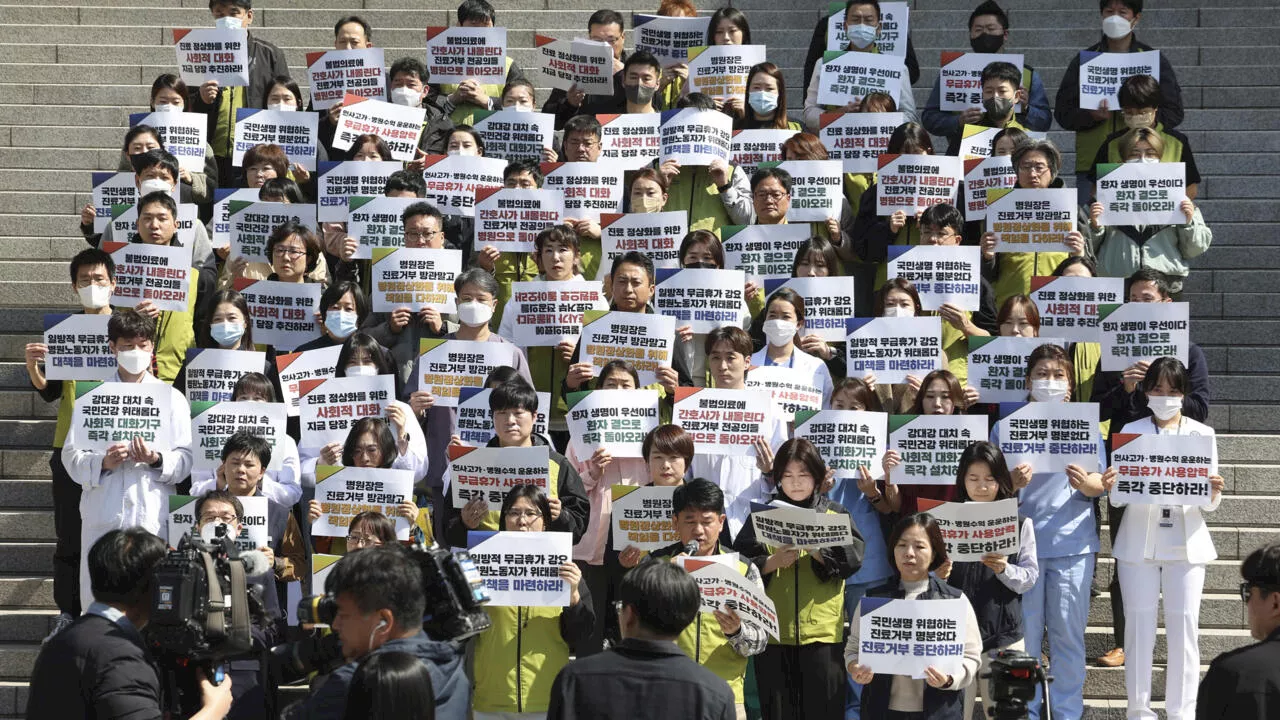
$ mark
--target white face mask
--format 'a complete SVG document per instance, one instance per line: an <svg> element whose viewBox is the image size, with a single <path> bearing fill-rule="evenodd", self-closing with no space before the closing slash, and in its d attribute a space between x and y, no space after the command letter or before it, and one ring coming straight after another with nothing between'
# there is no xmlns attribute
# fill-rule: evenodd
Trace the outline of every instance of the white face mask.
<svg viewBox="0 0 1280 720"><path fill-rule="evenodd" d="M884 309L883 317L914 317L914 309L910 307L898 306L886 306Z"/></svg>
<svg viewBox="0 0 1280 720"><path fill-rule="evenodd" d="M784 346L793 340L797 331L797 324L791 321L776 319L766 321L763 325L763 331L767 338L770 345L777 346Z"/></svg>
<svg viewBox="0 0 1280 720"><path fill-rule="evenodd" d="M1128 20L1118 15L1112 15L1103 19L1102 24L1102 28L1104 35L1111 39L1116 40L1123 38L1132 32L1132 23Z"/></svg>
<svg viewBox="0 0 1280 720"><path fill-rule="evenodd" d="M394 104L411 107L417 106L421 100L421 93L411 88L404 87L394 88L391 92L391 99Z"/></svg>
<svg viewBox="0 0 1280 720"><path fill-rule="evenodd" d="M296 105L282 102L278 103L271 103L267 105L267 110L289 112L297 111Z"/></svg>
<svg viewBox="0 0 1280 720"><path fill-rule="evenodd" d="M354 365L346 368L346 377L370 377L375 376L379 373L376 367L369 365Z"/></svg>
<svg viewBox="0 0 1280 720"><path fill-rule="evenodd" d="M109 286L103 286L94 284L85 287L81 287L77 289L81 302L83 308L90 309L98 309L106 307L109 303L112 293L112 288Z"/></svg>
<svg viewBox="0 0 1280 720"><path fill-rule="evenodd" d="M1069 391L1068 381L1051 379L1034 379L1031 385L1031 396L1033 400L1041 402L1059 402L1065 400Z"/></svg>
<svg viewBox="0 0 1280 720"><path fill-rule="evenodd" d="M179 105L166 103L156 103L154 106L154 112L181 112L183 108Z"/></svg>
<svg viewBox="0 0 1280 720"><path fill-rule="evenodd" d="M1169 421L1181 411L1183 404L1183 398L1179 396L1148 396L1147 401L1148 406L1155 418L1160 421Z"/></svg>
<svg viewBox="0 0 1280 720"><path fill-rule="evenodd" d="M240 17L225 16L215 19L215 26L219 29L243 29L243 21Z"/></svg>
<svg viewBox="0 0 1280 720"><path fill-rule="evenodd" d="M459 321L463 324L472 327L482 326L488 324L493 315L493 308L487 304L475 300L457 304L457 310Z"/></svg>
<svg viewBox="0 0 1280 720"><path fill-rule="evenodd" d="M534 112L534 107L527 105L513 105L504 107L504 109L516 112Z"/></svg>
<svg viewBox="0 0 1280 720"><path fill-rule="evenodd" d="M155 192L161 192L167 194L172 193L172 187L169 182L158 178L149 178L140 182L139 187L139 198Z"/></svg>
<svg viewBox="0 0 1280 720"><path fill-rule="evenodd" d="M117 363L119 368L131 375L143 374L150 366L152 355L150 351L138 349L132 349L117 353Z"/></svg>

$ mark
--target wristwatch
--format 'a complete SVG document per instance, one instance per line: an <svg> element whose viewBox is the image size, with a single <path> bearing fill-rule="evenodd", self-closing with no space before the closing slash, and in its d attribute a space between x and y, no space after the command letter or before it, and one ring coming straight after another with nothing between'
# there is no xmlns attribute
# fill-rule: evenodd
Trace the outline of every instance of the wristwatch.
<svg viewBox="0 0 1280 720"><path fill-rule="evenodd" d="M161 452L157 451L157 460L149 464L149 467L153 469L161 469L163 466L163 457Z"/></svg>

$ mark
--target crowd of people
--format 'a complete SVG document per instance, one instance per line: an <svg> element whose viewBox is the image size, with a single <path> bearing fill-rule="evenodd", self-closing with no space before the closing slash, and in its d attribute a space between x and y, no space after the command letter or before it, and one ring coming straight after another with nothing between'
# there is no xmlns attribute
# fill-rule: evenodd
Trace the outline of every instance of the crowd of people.
<svg viewBox="0 0 1280 720"><path fill-rule="evenodd" d="M981 678L993 650L1045 651L1055 681L1029 712L1076 720L1084 715L1085 634L1104 512L1115 564L1110 587L1116 646L1097 662L1125 668L1129 718L1150 718L1159 599L1168 638L1165 708L1171 720L1197 716L1199 614L1207 564L1217 557L1203 514L1217 509L1225 483L1213 470L1209 505L1133 505L1107 499L1118 477L1107 450L1115 432L1210 436L1208 368L1202 350L1102 372L1098 343L1042 344L1025 358L1025 391L1029 403L1097 402L1098 469L1069 465L1053 473L1006 463L994 410L968 381L968 341L978 336L1039 337L1042 313L1030 296L1033 277L1123 277L1125 303L1176 302L1194 259L1213 238L1195 201L1198 181L1175 68L1161 55L1159 76L1133 75L1119 89L1119 108L1080 109L1078 57L1072 56L1052 107L1039 72L996 61L983 70L981 107L943 112L938 83L919 110L906 84L899 100L877 92L835 107L818 104L817 66L828 43L826 17L815 27L802 87L790 87L773 61L750 67L743 97L713 97L689 91L688 67L627 51L627 21L605 8L589 18L585 37L613 46L613 94L556 89L540 103L535 81L508 57L504 83L435 84L420 58L400 57L386 71L390 101L427 112L417 158L386 180L385 196L420 199L402 212L403 247L457 250L464 268L452 281L456 313L407 307L371 312L370 267L344 223L285 223L271 229L266 264L232 256L201 221L189 237L193 270L186 311L113 304L117 265L103 241L179 245L179 207L193 203L208 222L217 188L255 188L262 202L315 203L316 178L275 144L257 145L234 164L231 124L240 108L304 111L304 95L281 50L254 34L251 0L210 0L217 27L250 29L248 87L188 86L174 73L154 79L149 110L206 113L209 139L202 172L181 168L157 129L141 124L125 132L119 169L137 174L136 231L126 238L94 233L94 206L80 213L87 247L69 263L70 287L85 315L105 315L117 382L168 386L170 444L158 450L140 437L102 449L78 447L71 429L78 380L47 380L43 342L25 348L31 385L59 410L52 465L55 521L54 593L60 614L34 675L29 717L62 717L72 698L57 691L58 662L89 653L85 674L143 663L151 569L169 545L167 497L197 495L195 533L240 532L244 497L267 498L270 570L253 580L267 615L254 634L255 653L233 664L229 682L202 685L207 717L262 718L279 711L262 652L290 636L282 612L292 584L334 597L345 665L322 682L290 717L604 718L613 717L956 719L993 700ZM636 366L621 359L598 369L571 340L556 347L515 347L512 285L522 281L602 280L609 311L655 313L655 260L636 250L604 258L598 221L574 217L540 231L534 253L507 253L476 241L474 223L430 204L422 172L426 155L484 156L485 138L472 127L477 110L538 109L554 116L557 139L536 157L506 157L506 188L542 188L542 161L598 162L602 148L601 115L693 107L730 114L734 128L794 131L780 149L784 160L827 159L817 128L822 113L903 112L886 153L957 154L965 126L997 128L989 153L1011 158L1018 189L1077 187L1079 219L1057 252L1007 252L954 202L879 216L875 173L846 174L840 215L815 224L793 259L792 277L853 276L856 313L863 317L940 317L946 367L895 385L849 371L844 345L805 331L806 299L786 287L768 295L752 280L743 288L748 321L701 334L678 322L671 362L655 372L663 422L643 437L643 457L614 457L607 445L585 458L575 454L565 416L570 391L644 389ZM798 367L829 409L896 414L985 416L991 436L964 449L948 486L896 483L904 458L891 449L852 478L835 479L832 464L780 408L770 408L748 454L701 453L692 434L670 420L679 388L744 389L753 367ZM351 421L345 441L309 448L295 420L275 443L242 430L225 442L216 471L195 470L186 377L192 349L266 352L263 368L239 375L232 401L284 402L276 354L341 348L325 377L391 376L397 395L382 415ZM396 520L409 521L418 540L464 549L473 530L570 533L575 550L558 575L572 591L565 607L486 607L492 627L462 648L422 633L423 587L397 545ZM548 447L548 490L519 484L497 505L478 497L457 508L449 495L451 446L461 445L457 408L439 403L416 372L420 343L435 338L512 345L514 361L486 377L494 448ZM782 168L745 171L722 161L694 168L670 161L628 173L619 213L685 212L679 267L726 270L723 227L786 223L794 179ZM860 663L859 608L870 599L962 599L968 606L959 671L891 676ZM1177 225L1106 227L1094 190L1098 163L1185 162L1187 193ZM884 272L891 245L965 245L981 247L981 308L925 310L916 286ZM415 494L388 514L367 511L352 518L345 539L311 534L326 511L315 498L318 467L394 468L413 474ZM983 503L1013 499L1019 507L1019 551L954 563L928 501ZM236 288L240 278L320 285L313 339L293 349L254 341L254 308ZM727 607L700 613L697 587L671 558L721 557L776 605L776 638ZM612 486L673 486L671 525L679 541L652 553L612 543ZM773 546L756 536L757 503L806 509L847 520L851 543L814 550ZM1271 636L1280 613L1280 567L1273 548L1245 563L1243 593L1258 640ZM81 693L100 717L148 717L153 686L118 670L110 681ZM1122 53L1152 49L1137 39L1143 0L1099 0L1101 39L1086 51ZM968 17L969 50L993 54L1010 47L1010 16L993 0L985 0ZM392 161L382 137L361 135L347 151L333 146L341 104L319 114L320 159ZM876 0L850 0L843 12L850 52L876 52L883 14ZM727 6L710 16L706 45L752 44L747 15ZM357 15L334 24L334 49L373 48L376 31ZM487 0L464 0L456 12L459 26L501 25ZM1054 122L1076 135L1074 179L1057 146L1042 137ZM344 556L323 587L308 587L315 553ZM1215 713L1231 700L1227 680L1248 668L1215 664ZM689 0L663 0L657 15L695 17ZM908 37L903 63L912 84L920 72ZM552 396L546 428L536 428L541 392Z"/></svg>

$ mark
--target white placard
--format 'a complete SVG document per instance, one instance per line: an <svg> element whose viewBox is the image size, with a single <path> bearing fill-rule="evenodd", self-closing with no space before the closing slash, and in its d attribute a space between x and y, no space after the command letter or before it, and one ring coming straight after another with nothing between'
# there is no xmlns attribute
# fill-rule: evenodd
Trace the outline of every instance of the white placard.
<svg viewBox="0 0 1280 720"><path fill-rule="evenodd" d="M806 223L785 223L776 225L728 225L721 228L726 269L742 270L748 276L753 278L788 278L791 274L798 248L809 241L813 229Z"/></svg>
<svg viewBox="0 0 1280 720"><path fill-rule="evenodd" d="M657 271L657 283L655 307L659 313L675 318L678 324L691 326L695 334L705 334L725 326L742 326L747 316L744 300L745 275L741 270L682 269Z"/></svg>
<svg viewBox="0 0 1280 720"><path fill-rule="evenodd" d="M250 64L248 31L243 29L198 28L192 29L176 29L172 31L175 45L176 57L181 79L188 87L197 88L207 81L214 80L222 87L245 87L249 85Z"/></svg>
<svg viewBox="0 0 1280 720"><path fill-rule="evenodd" d="M1104 304L1120 304L1124 299L1124 278L1081 277L1075 276L1032 277L1029 295L1039 312L1041 333L1062 338L1069 342L1099 342L1101 335L1098 317L1099 307Z"/></svg>
<svg viewBox="0 0 1280 720"><path fill-rule="evenodd" d="M625 360L637 369L641 387L657 382L657 370L662 367L671 367L675 333L675 319L664 315L615 311L589 311L584 313L582 332L579 342L580 362L593 365L593 374L598 374L603 367L613 360Z"/></svg>
<svg viewBox="0 0 1280 720"><path fill-rule="evenodd" d="M601 125L601 147L600 160L610 160L627 170L638 170L649 166L661 155L661 142L660 129L662 122L662 114L658 112L647 113L600 114L596 116Z"/></svg>
<svg viewBox="0 0 1280 720"><path fill-rule="evenodd" d="M374 251L370 269L373 312L390 312L405 306L415 313L425 308L432 308L442 313L456 312L456 297L454 291L454 279L461 271L462 257L461 250L421 248L379 249Z"/></svg>
<svg viewBox="0 0 1280 720"><path fill-rule="evenodd" d="M298 444L300 448L317 449L334 442L345 443L351 427L357 421L365 417L384 418L387 408L395 398L394 376L390 375L377 375L369 377L335 377L326 379L301 381L299 387L299 411L301 438Z"/></svg>
<svg viewBox="0 0 1280 720"><path fill-rule="evenodd" d="M66 444L80 450L105 451L115 444L127 444L135 438L142 438L151 450L162 452L170 450L172 443L171 411L172 389L163 383L91 382L77 382L75 387L76 397Z"/></svg>
<svg viewBox="0 0 1280 720"><path fill-rule="evenodd" d="M982 107L982 75L985 68L992 63L1000 62L1012 64L1017 68L1020 78L1023 71L1024 58L1023 54L1002 54L968 53L945 51L941 54L939 75L940 91L940 104L939 109L945 112L959 111Z"/></svg>
<svg viewBox="0 0 1280 720"><path fill-rule="evenodd" d="M414 160L425 120L426 110L421 107L408 107L351 94L343 97L343 103L331 145L337 150L349 150L357 137L367 134L377 135L388 145L393 160L408 162Z"/></svg>
<svg viewBox="0 0 1280 720"><path fill-rule="evenodd" d="M290 417L297 417L299 413L299 403L300 383L305 380L333 378L336 373L337 358L343 348L340 344L328 347L315 349L299 353L277 354L276 361L282 393L282 400Z"/></svg>
<svg viewBox="0 0 1280 720"><path fill-rule="evenodd" d="M723 455L751 457L755 455L754 441L757 436L766 435L773 410L773 403L767 391L680 387L676 389L672 423L683 428L692 438L698 455Z"/></svg>
<svg viewBox="0 0 1280 720"><path fill-rule="evenodd" d="M249 349L241 350L229 350L218 348L203 348L193 347L187 349L184 368L185 384L185 395L189 402L226 402L232 400L234 387L243 375L252 372L263 373L266 361L265 353Z"/></svg>
<svg viewBox="0 0 1280 720"><path fill-rule="evenodd" d="M917 212L936 204L956 204L958 188L964 176L964 164L961 158L948 156L883 154L878 159L879 173L877 189L877 215L886 217L902 210L909 218L914 218Z"/></svg>
<svg viewBox="0 0 1280 720"><path fill-rule="evenodd" d="M738 570L736 565L718 561L718 556L681 558L683 567L698 584L701 595L701 613L712 613L718 610L731 609L737 613L743 624L752 625L776 639L779 635L778 619L773 601L760 587L750 581Z"/></svg>
<svg viewBox="0 0 1280 720"><path fill-rule="evenodd" d="M513 342L520 347L553 347L566 340L576 343L580 333L584 313L589 310L607 310L608 304L599 281L527 281L512 283L512 297L503 318L511 317L514 324Z"/></svg>
<svg viewBox="0 0 1280 720"><path fill-rule="evenodd" d="M270 238L276 228L290 221L298 223L312 229L317 227L316 213L317 209L315 205L272 202L252 202L232 201L228 204L230 228L230 257L244 257L247 261L270 264L272 260L267 249Z"/></svg>
<svg viewBox="0 0 1280 720"><path fill-rule="evenodd" d="M783 287L796 291L804 300L805 308L805 321L800 335L816 335L829 342L842 342L846 341L848 320L855 318L854 299L854 278L846 276L830 276L826 277L800 277L780 279L765 279L764 284L766 299Z"/></svg>
<svg viewBox="0 0 1280 720"><path fill-rule="evenodd" d="M628 390L602 389L570 393L566 397L568 408L565 417L569 429L571 446L578 458L589 458L600 448L606 448L614 458L643 458L642 446L644 439L659 423L659 394L657 390L643 389Z"/></svg>
<svg viewBox="0 0 1280 720"><path fill-rule="evenodd" d="M483 387L485 379L495 368L515 365L517 346L507 343L436 339L421 339L417 370L420 389L434 395L436 405L453 408L458 405L460 389L466 387Z"/></svg>
<svg viewBox="0 0 1280 720"><path fill-rule="evenodd" d="M796 414L794 436L807 439L815 446L837 479L856 479L861 476L860 469L865 467L874 479L884 478L881 460L886 450L887 438L887 413L850 410L823 410L818 412L800 412Z"/></svg>
<svg viewBox="0 0 1280 720"><path fill-rule="evenodd" d="M487 503L489 511L497 513L506 494L514 487L521 485L534 485L550 496L556 494L550 484L549 450L545 444L528 447L468 447L452 445L447 450L450 461L450 492L453 508L462 509L471 499L480 498Z"/></svg>
<svg viewBox="0 0 1280 720"><path fill-rule="evenodd" d="M987 216L988 200L988 191L994 189L1012 189L1016 183L1017 178L1009 156L994 156L983 158L969 158L964 161L965 173L962 211L966 221L985 220Z"/></svg>
<svg viewBox="0 0 1280 720"><path fill-rule="evenodd" d="M1026 462L1035 473L1065 473L1067 465L1076 465L1088 472L1100 472L1099 457L1102 442L1098 427L1099 413L1098 403L1078 402L1017 402L1000 404L1000 420L997 424L997 439L1010 469Z"/></svg>
<svg viewBox="0 0 1280 720"><path fill-rule="evenodd" d="M469 553L490 595L489 605L496 607L564 607L570 604L571 589L567 581L560 578L559 571L561 565L572 561L572 534L565 532L508 532L470 531L468 535Z"/></svg>
<svg viewBox="0 0 1280 720"><path fill-rule="evenodd" d="M1190 341L1189 334L1189 304L1184 302L1171 303L1132 303L1099 306L1098 313L1101 329L1101 371L1122 371L1139 362L1150 362L1162 356L1175 357L1185 365L1188 361Z"/></svg>
<svg viewBox="0 0 1280 720"><path fill-rule="evenodd" d="M117 206L133 206L137 201L138 190L134 172L92 172L92 190L90 203L96 209L92 228L95 234L103 233L113 220L113 208Z"/></svg>
<svg viewBox="0 0 1280 720"><path fill-rule="evenodd" d="M192 272L192 246L157 245L142 243L102 242L101 249L110 254L115 264L115 289L110 302L115 307L134 307L145 301L150 301L155 308L161 311L187 312Z"/></svg>
<svg viewBox="0 0 1280 720"><path fill-rule="evenodd" d="M415 197L389 197L379 196L356 196L348 199L347 236L356 238L360 244L351 259L371 260L373 248L403 248L405 244L403 221L403 213L409 206L423 201Z"/></svg>
<svg viewBox="0 0 1280 720"><path fill-rule="evenodd" d="M414 473L410 470L357 467L339 467L320 465L316 469L315 499L321 506L321 516L311 525L312 536L346 538L352 517L366 511L379 512L395 523L397 541L409 541L412 523L398 513L398 505L413 500Z"/></svg>
<svg viewBox="0 0 1280 720"><path fill-rule="evenodd" d="M319 283L290 283L242 278L235 281L234 286L246 298L254 324L253 335L256 344L269 345L278 351L288 352L321 335L316 319L322 287Z"/></svg>
<svg viewBox="0 0 1280 720"><path fill-rule="evenodd" d="M819 138L828 152L829 159L841 161L845 173L875 173L878 169L878 157L887 151L889 139L896 128L903 124L905 116L900 112L882 113L821 113L819 121Z"/></svg>
<svg viewBox="0 0 1280 720"><path fill-rule="evenodd" d="M759 165L766 162L777 163L783 160L781 144L798 133L788 128L784 129L761 128L759 129L734 130L731 142L729 164L743 172L748 177L752 176Z"/></svg>
<svg viewBox="0 0 1280 720"><path fill-rule="evenodd" d="M746 97L748 74L751 67L766 61L766 47L762 45L717 45L688 48L687 88L689 93L698 92L717 99Z"/></svg>
<svg viewBox="0 0 1280 720"><path fill-rule="evenodd" d="M647 256L653 263L655 268L680 268L679 246L687 231L688 213L683 211L650 213L605 213L600 216L601 236L601 258L596 279L603 280L609 275L615 258L631 251L637 251Z"/></svg>
<svg viewBox="0 0 1280 720"><path fill-rule="evenodd" d="M279 470L282 465L282 453L277 451L286 432L287 408L281 403L245 402L204 402L192 401L191 413L193 470L214 472L222 463L221 453L228 439L237 432L245 431L268 442L272 449L271 459L266 469L273 471Z"/></svg>
<svg viewBox="0 0 1280 720"><path fill-rule="evenodd" d="M815 384L814 372L786 366L754 366L748 370L744 385L749 389L759 389L767 392L785 419L789 421L799 412L821 410L823 403L823 388Z"/></svg>
<svg viewBox="0 0 1280 720"><path fill-rule="evenodd" d="M575 86L588 94L613 94L613 48L609 44L578 38L571 40L560 40L547 36L535 34L535 46L540 77L550 88L568 91Z"/></svg>
<svg viewBox="0 0 1280 720"><path fill-rule="evenodd" d="M602 160L595 162L570 162L542 163L541 168L544 175L544 189L559 191L563 196L564 217L579 220L585 219L598 222L603 213L618 213L622 211L623 198L626 188L623 179L625 169L624 164Z"/></svg>
<svg viewBox="0 0 1280 720"><path fill-rule="evenodd" d="M319 113L314 112L237 108L233 140L233 166L242 167L245 153L256 145L275 144L285 151L289 165L300 164L305 170L313 171L317 169Z"/></svg>
<svg viewBox="0 0 1280 720"><path fill-rule="evenodd" d="M789 223L806 222L824 222L829 219L839 219L843 201L843 162L836 160L789 160L776 164L777 168L788 172L792 175L791 204L786 217ZM762 167L770 167L766 162Z"/></svg>
<svg viewBox="0 0 1280 720"><path fill-rule="evenodd" d="M947 363L941 344L941 319L934 317L904 317L852 318L847 323L846 347L847 373L849 377L862 377L869 373L875 374L877 383L887 385L905 383L908 376L921 378L936 369L946 369Z"/></svg>
<svg viewBox="0 0 1280 720"><path fill-rule="evenodd" d="M891 415L889 421L888 450L896 450L901 457L901 463L891 476L893 483L901 485L931 485L954 486L961 454L972 442L988 439L986 415Z"/></svg>
<svg viewBox="0 0 1280 720"><path fill-rule="evenodd" d="M1216 437L1211 435L1140 434L1115 433L1112 437L1113 447L1111 461L1118 474L1116 483L1110 492L1111 499L1128 504L1183 505L1206 506L1212 502L1211 476L1217 473Z"/></svg>
<svg viewBox="0 0 1280 720"><path fill-rule="evenodd" d="M612 550L621 551L632 545L642 551L652 552L679 542L679 535L676 531L672 520L673 510L673 496L676 486L647 486L613 485L611 489L612 499L611 519L612 533Z"/></svg>
<svg viewBox="0 0 1280 720"><path fill-rule="evenodd" d="M976 312L981 308L981 249L976 246L907 245L890 245L888 251L887 279L905 278L913 284L919 295L923 310L935 311L945 304L950 304L962 310Z"/></svg>
<svg viewBox="0 0 1280 720"><path fill-rule="evenodd" d="M1096 200L1104 208L1098 222L1104 226L1189 225L1180 204L1187 199L1185 162L1147 163L1102 164L1097 167Z"/></svg>
<svg viewBox="0 0 1280 720"><path fill-rule="evenodd" d="M500 158L476 157L456 155L428 155L421 159L424 164L423 176L428 190L425 198L446 215L474 217L478 193L486 188L499 189L504 185L503 172L508 162Z"/></svg>
<svg viewBox="0 0 1280 720"><path fill-rule="evenodd" d="M917 500L921 512L926 512L933 516L938 523L947 547L947 557L954 562L981 562L986 553L994 553L1004 556L1016 555L1020 548L1020 520L1017 497L988 502L944 502L923 498Z"/></svg>
<svg viewBox="0 0 1280 720"><path fill-rule="evenodd" d="M823 55L816 80L819 84L817 101L821 105L832 107L842 107L853 101L873 93L885 93L900 105L900 97L907 74L907 70L902 58L898 56L849 51L826 51Z"/></svg>
<svg viewBox="0 0 1280 720"><path fill-rule="evenodd" d="M708 26L710 20L709 16L693 17L670 17L632 12L632 17L635 51L649 51L664 67L684 63L688 58L688 49L705 45Z"/></svg>
<svg viewBox="0 0 1280 720"><path fill-rule="evenodd" d="M727 114L716 110L703 110L692 107L661 112L662 122L660 129L660 162L675 161L684 166L707 166L718 160L727 162L730 156L733 118Z"/></svg>
<svg viewBox="0 0 1280 720"><path fill-rule="evenodd" d="M493 389L485 388L466 387L461 389L459 402L457 409L455 433L461 440L463 444L473 447L485 447L496 435L488 400ZM536 436L549 437L550 393L538 392L538 411L534 421L532 434Z"/></svg>
<svg viewBox="0 0 1280 720"><path fill-rule="evenodd" d="M1120 111L1118 96L1120 87L1127 78L1136 75L1148 75L1160 82L1160 55L1158 50L1118 53L1109 53L1084 50L1079 53L1079 107L1083 110L1097 110L1104 99L1112 111Z"/></svg>
<svg viewBox="0 0 1280 720"><path fill-rule="evenodd" d="M475 112L473 118L473 128L484 141L486 157L499 158L509 161L525 159L542 161L544 148L551 148L553 143L555 115L546 113L528 112L508 109L495 111L483 110Z"/></svg>
<svg viewBox="0 0 1280 720"><path fill-rule="evenodd" d="M232 202L250 203L258 202L260 193L259 188L250 188L230 189L218 188L214 193L213 213L210 222L210 241L211 247L217 249L230 247L231 223L230 217ZM341 198L343 210L345 216L345 198Z"/></svg>
<svg viewBox="0 0 1280 720"><path fill-rule="evenodd" d="M474 249L479 250L489 245L504 253L524 252L533 253L536 248L536 237L540 232L561 222L565 215L563 194L559 190L483 187L476 191Z"/></svg>
<svg viewBox="0 0 1280 720"><path fill-rule="evenodd" d="M968 384L978 390L981 402L1019 402L1027 399L1031 384L1025 379L1027 359L1037 348L1046 345L1066 346L1061 338L1004 336L968 337Z"/></svg>
<svg viewBox="0 0 1280 720"><path fill-rule="evenodd" d="M1006 190L993 188L987 191L987 231L997 234L995 252L1066 252L1065 240L1067 235L1076 229L1077 195L1073 188L1034 189L1016 188Z"/></svg>
<svg viewBox="0 0 1280 720"><path fill-rule="evenodd" d="M850 516L846 514L821 512L812 509L792 506L772 506L753 503L750 518L757 540L773 548L790 546L809 551L825 548L838 547L851 544L853 539Z"/></svg>
<svg viewBox="0 0 1280 720"><path fill-rule="evenodd" d="M429 78L432 83L459 83L467 79L477 79L481 84L500 85L505 83L507 71L506 65L507 31L505 27L432 26L426 28L426 59Z"/></svg>
<svg viewBox="0 0 1280 720"><path fill-rule="evenodd" d="M348 203L350 198L358 196L382 196L387 182L391 175L403 169L403 163L392 161L324 161L319 164L317 174L317 214L319 222L345 222L348 218ZM250 199L257 200L256 189Z"/></svg>
<svg viewBox="0 0 1280 720"><path fill-rule="evenodd" d="M208 117L201 113L162 111L155 111L148 113L135 113L130 115L130 127L145 125L155 128L165 149L178 160L179 167L190 172L203 172L205 167L208 123Z"/></svg>
<svg viewBox="0 0 1280 720"><path fill-rule="evenodd" d="M345 95L353 95L381 101L387 100L384 52L382 48L366 48L310 52L306 54L311 102L314 110L323 111L343 101Z"/></svg>
<svg viewBox="0 0 1280 720"><path fill-rule="evenodd" d="M109 346L107 327L111 316L107 314L99 315L75 314L46 314L43 319L44 332L42 340L47 347L44 369L46 379L51 382L67 380L96 381L106 381L115 376L117 370L115 356Z"/></svg>

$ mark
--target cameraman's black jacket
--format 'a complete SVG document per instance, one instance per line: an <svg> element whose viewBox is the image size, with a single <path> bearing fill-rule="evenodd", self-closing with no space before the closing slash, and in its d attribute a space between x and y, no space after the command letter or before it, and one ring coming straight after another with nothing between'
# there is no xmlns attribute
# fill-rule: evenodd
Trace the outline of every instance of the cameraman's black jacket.
<svg viewBox="0 0 1280 720"><path fill-rule="evenodd" d="M85 614L45 644L35 662L26 714L30 720L68 720L127 717L131 720L158 720L162 717L159 678L137 630L130 626L115 623L99 615Z"/></svg>

